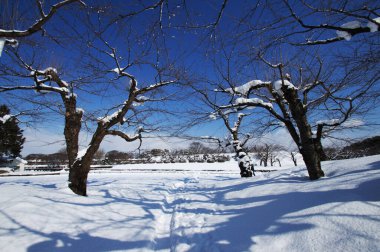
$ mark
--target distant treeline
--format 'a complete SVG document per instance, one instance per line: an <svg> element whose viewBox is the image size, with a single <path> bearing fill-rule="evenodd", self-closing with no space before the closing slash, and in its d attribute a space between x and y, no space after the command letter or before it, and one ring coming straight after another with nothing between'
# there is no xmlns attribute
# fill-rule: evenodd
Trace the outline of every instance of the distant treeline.
<svg viewBox="0 0 380 252"><path fill-rule="evenodd" d="M380 154L380 136L374 136L376 137L367 138L361 141L352 144L340 149L336 148L326 148L325 151L327 155L330 160L334 160L354 158L375 155Z"/></svg>

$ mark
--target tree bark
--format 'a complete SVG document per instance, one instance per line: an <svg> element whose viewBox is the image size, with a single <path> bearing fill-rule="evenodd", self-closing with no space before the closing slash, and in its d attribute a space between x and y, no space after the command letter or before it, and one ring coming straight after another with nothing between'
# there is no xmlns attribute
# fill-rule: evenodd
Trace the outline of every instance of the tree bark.
<svg viewBox="0 0 380 252"><path fill-rule="evenodd" d="M68 158L69 178L70 182L72 178L72 173L73 165L77 157L78 152L79 148L79 135L81 128L81 123L83 112L77 110L76 105L76 97L72 96L68 98L65 98L64 102L65 104L65 123L64 134L66 142L66 150Z"/></svg>
<svg viewBox="0 0 380 252"><path fill-rule="evenodd" d="M74 163L72 168L70 172L71 177L70 175L69 188L76 194L82 196L87 196L87 179L89 171L90 171L91 159L86 158L86 159L79 160L75 162Z"/></svg>
<svg viewBox="0 0 380 252"><path fill-rule="evenodd" d="M297 126L299 133L299 142L296 142L299 148L301 154L303 158L308 171L309 177L312 181L324 176L324 173L321 167L321 163L320 154L317 149L315 145L310 125L308 122L306 115L307 110L306 110L298 96L297 90L293 88L289 88L283 85L282 88L285 98L289 104L290 111L293 118Z"/></svg>
<svg viewBox="0 0 380 252"><path fill-rule="evenodd" d="M328 159L328 158L325 152L324 151L322 144L320 139L316 138L318 139L314 139L314 144L316 149L319 154L321 162L322 161L327 161Z"/></svg>
<svg viewBox="0 0 380 252"><path fill-rule="evenodd" d="M103 139L106 134L106 130L102 127L98 127L92 138L92 139L83 157L78 157L73 164L72 168L70 172L71 176L70 175L69 187L74 193L83 196L87 196L87 179L90 169L93 158L95 154L99 148L101 143Z"/></svg>
<svg viewBox="0 0 380 252"><path fill-rule="evenodd" d="M313 139L312 138L305 142L303 143L300 149L300 152L303 157L305 164L307 168L310 180L315 180L325 176L325 175L321 167L321 162L319 154L315 147L313 143Z"/></svg>

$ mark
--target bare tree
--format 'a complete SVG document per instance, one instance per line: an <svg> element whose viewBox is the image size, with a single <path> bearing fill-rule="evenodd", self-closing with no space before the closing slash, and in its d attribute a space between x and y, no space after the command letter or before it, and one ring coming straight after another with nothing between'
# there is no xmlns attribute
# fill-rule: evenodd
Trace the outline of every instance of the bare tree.
<svg viewBox="0 0 380 252"><path fill-rule="evenodd" d="M216 111L223 121L226 128L229 132L231 136L231 140L229 144L232 145L238 159L238 164L240 169L240 173L241 177L251 177L256 174L254 174L254 166L252 161L250 157L247 152L243 149L245 145L250 137L246 135L245 139L242 140L241 137L240 129L243 119L246 115L242 113L239 113L235 122L232 125L230 118L233 112L229 111L226 111L222 109L218 109Z"/></svg>
<svg viewBox="0 0 380 252"><path fill-rule="evenodd" d="M266 143L262 145L257 145L252 148L251 151L256 153L256 155L260 161L260 165L262 165L263 164L266 168L268 165L268 161L269 161L271 166L274 166L275 162L278 162L281 167L281 163L278 157L278 152L282 150L283 149L280 145L274 144Z"/></svg>
<svg viewBox="0 0 380 252"><path fill-rule="evenodd" d="M291 151L289 152L292 160L295 166L297 166L297 159L296 154L299 152L295 151Z"/></svg>
<svg viewBox="0 0 380 252"><path fill-rule="evenodd" d="M26 86L1 87L0 91L27 90L35 90L38 92L51 92L59 94L66 111L65 114L65 136L69 160L70 174L69 173L70 188L77 194L85 196L86 192L87 177L92 160L105 136L110 135L120 137L129 142L142 139L142 133L145 131L143 127L138 127L135 134L131 135L116 129L111 129L118 124L126 124L135 125L134 121L137 112L135 108L136 105L155 100L144 96L159 88L175 83L175 80L162 81L141 87L138 86L136 77L126 71L130 66L122 66L120 62L115 48L109 47L111 51L109 55L114 60L116 67L114 71L118 78L126 78L130 80L128 88L128 98L121 104L114 106L118 109L113 114L98 118L97 126L88 147L79 152L79 134L82 123L83 110L76 107L76 102L77 96L73 91L73 86L69 87L68 83L60 78L58 72L52 68L48 68L44 70L38 70L27 64L19 57L26 70L31 71L30 76L34 81L34 85ZM56 84L56 86L46 85L47 82Z"/></svg>
<svg viewBox="0 0 380 252"><path fill-rule="evenodd" d="M228 132L230 136L223 141L215 137L202 137L205 139L216 141L220 144L225 144L225 147L231 145L238 159L238 165L240 169L240 173L241 177L251 177L256 174L254 174L254 166L252 161L250 157L244 147L251 138L251 134L242 134L241 128L243 120L249 114L240 113L236 110L232 109L226 109L219 105L217 105L216 101L211 99L212 96L205 90L195 89L204 98L203 101L206 106L213 110L213 112L209 113L208 119L214 120L219 119L222 121L225 128ZM203 122L205 118L202 120Z"/></svg>
<svg viewBox="0 0 380 252"><path fill-rule="evenodd" d="M87 26L80 28L88 35L76 37L75 45L81 45L76 49L82 60L73 68L67 68L41 67L42 64L49 64L40 59L36 60L36 51L30 55L22 51L23 48L11 49L6 49L7 60L3 64L1 75L3 82L0 88L0 93L17 93L24 92L20 98L28 101L42 103L49 98L52 103L46 104L47 108L63 114L65 121L64 133L69 167L69 186L73 192L83 196L87 194L86 185L91 163L103 140L107 136L121 137L127 142L142 141L142 133L157 129L157 125L151 128L150 114L165 112L164 109L149 107L148 103L160 103L166 99L161 88L176 83L178 79L175 75L174 66L169 64L166 55L158 57L161 47L154 41L146 41L148 46L138 44L142 49L138 51L132 51L132 45L121 53L104 38L112 27L100 16L101 12L95 11L95 18L88 18ZM117 97L123 96L123 102L115 103L99 116L99 111L86 110L86 116L83 109L78 107L78 99L91 95L102 99L107 97L105 83L109 83L108 87L118 91ZM79 151L79 135L84 125L91 133L90 142L87 147ZM137 65L147 67L150 74L143 77L139 85L137 77L130 72L137 72ZM93 20L106 23L103 27L95 27ZM87 14L83 16L78 16L78 20L86 21ZM141 39L142 34L146 35L144 30L134 38ZM137 43L128 41L123 46ZM69 29L76 29L69 24ZM94 13L89 11L89 16ZM26 91L34 91L34 94Z"/></svg>
<svg viewBox="0 0 380 252"><path fill-rule="evenodd" d="M341 130L359 128L358 124L354 127L352 122L358 117L366 121L366 125L370 123L367 114L377 105L379 94L378 88L379 74L378 68L380 56L379 43L380 7L377 1L313 1L315 2L279 0L280 1L266 1L258 3L247 3L241 12L230 14L234 17L229 19L233 25L227 27L227 31L218 34L219 39L216 43L215 50L207 53L223 54L226 48L238 55L240 63L230 66L226 69L218 68L217 73L224 71L223 79L228 80L234 75L235 80L229 84L236 85L245 81L241 76L252 79L252 74L261 79L272 79L274 76L268 76L268 71L259 66L261 59L256 55L264 55L278 62L282 62L286 65L293 65L293 70L287 69L295 81L296 75L300 76L312 68L309 62L322 69L314 71L314 80L317 75L321 82L306 88L305 95L300 93L300 99L307 97L311 103L307 111L311 126L316 138L316 144L323 161L326 157L323 152L322 139L333 136ZM304 75L303 80L299 79L299 83L308 84ZM224 60L231 63L231 58L227 55ZM354 86L360 86L361 91ZM309 83L314 83L310 78ZM314 95L319 98L314 100Z"/></svg>

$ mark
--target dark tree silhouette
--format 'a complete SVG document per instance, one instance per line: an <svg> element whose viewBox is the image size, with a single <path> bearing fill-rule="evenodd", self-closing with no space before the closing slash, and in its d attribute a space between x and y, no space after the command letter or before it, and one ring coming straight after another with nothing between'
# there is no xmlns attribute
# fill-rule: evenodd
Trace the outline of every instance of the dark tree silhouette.
<svg viewBox="0 0 380 252"><path fill-rule="evenodd" d="M0 108L0 155L6 156L15 157L19 156L23 146L25 139L22 134L23 130L20 129L18 125L18 121L16 117L11 115L9 108L5 105L1 105Z"/></svg>

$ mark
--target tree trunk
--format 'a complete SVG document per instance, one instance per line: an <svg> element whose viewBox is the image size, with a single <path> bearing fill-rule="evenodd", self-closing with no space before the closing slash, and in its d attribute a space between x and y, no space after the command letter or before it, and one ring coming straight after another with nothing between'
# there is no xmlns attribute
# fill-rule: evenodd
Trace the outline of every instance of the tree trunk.
<svg viewBox="0 0 380 252"><path fill-rule="evenodd" d="M79 135L81 128L81 120L83 115L83 111L78 111L76 107L76 100L74 96L69 97L64 100L66 109L65 114L65 124L64 133L66 144L66 150L68 158L69 176L69 181L71 181L72 175L72 171L73 165L77 157L79 146Z"/></svg>
<svg viewBox="0 0 380 252"><path fill-rule="evenodd" d="M319 153L315 146L313 137L310 125L308 122L306 114L307 111L305 107L302 103L298 96L297 90L293 89L283 86L282 90L284 93L285 98L289 104L290 111L293 118L297 126L299 133L299 142L296 142L303 157L305 164L307 168L310 179L313 180L319 179L319 178L324 176L324 173L321 167L321 161Z"/></svg>
<svg viewBox="0 0 380 252"><path fill-rule="evenodd" d="M94 134L90 143L83 157L78 157L73 164L72 168L70 171L70 175L69 188L76 194L83 196L87 196L86 187L87 189L87 180L88 174L90 170L91 164L95 154L99 148L100 144L105 136L105 129L100 127L98 128Z"/></svg>
<svg viewBox="0 0 380 252"><path fill-rule="evenodd" d="M240 173L241 177L252 177L252 175L255 175L253 169L253 165L251 160L247 153L243 151L242 147L240 145L240 141L236 140L234 140L233 145L235 151L238 158L238 164L240 169Z"/></svg>
<svg viewBox="0 0 380 252"><path fill-rule="evenodd" d="M314 139L314 144L316 149L319 154L321 162L322 161L327 161L328 159L328 158L325 152L324 151L322 144L320 139Z"/></svg>
<svg viewBox="0 0 380 252"><path fill-rule="evenodd" d="M87 182L88 172L89 174L92 159L86 158L88 159L77 160L79 161L74 162L74 163L71 170L70 171L70 175L69 188L76 194L82 196L87 196L87 192L86 190L87 186Z"/></svg>
<svg viewBox="0 0 380 252"><path fill-rule="evenodd" d="M296 167L297 165L297 159L294 153L292 151L291 153L291 157L293 162Z"/></svg>
<svg viewBox="0 0 380 252"><path fill-rule="evenodd" d="M317 150L316 150L312 139L310 139L310 141L303 143L300 149L300 153L302 154L305 164L307 168L310 180L315 180L325 176L325 175L321 167L321 162L319 154Z"/></svg>

